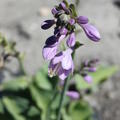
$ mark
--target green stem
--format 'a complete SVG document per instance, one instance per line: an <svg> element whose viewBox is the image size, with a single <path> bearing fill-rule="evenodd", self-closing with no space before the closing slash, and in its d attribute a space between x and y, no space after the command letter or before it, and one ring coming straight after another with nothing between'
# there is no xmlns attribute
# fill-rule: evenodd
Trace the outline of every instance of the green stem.
<svg viewBox="0 0 120 120"><path fill-rule="evenodd" d="M59 106L57 117L57 120L60 120L61 118L61 110L63 105L66 89L67 91L68 86L68 82L70 78L69 76L66 80L65 78L65 80L63 88L61 95Z"/></svg>
<svg viewBox="0 0 120 120"><path fill-rule="evenodd" d="M19 56L18 58L20 69L23 75L26 75L27 74L24 68L23 61Z"/></svg>

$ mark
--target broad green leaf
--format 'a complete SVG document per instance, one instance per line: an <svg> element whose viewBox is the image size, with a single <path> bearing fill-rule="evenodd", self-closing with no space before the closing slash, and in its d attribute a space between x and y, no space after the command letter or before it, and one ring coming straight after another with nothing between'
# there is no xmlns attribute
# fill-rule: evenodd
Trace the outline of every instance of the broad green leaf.
<svg viewBox="0 0 120 120"><path fill-rule="evenodd" d="M29 99L24 98L22 97L18 97L14 96L13 98L12 96L12 100L14 100L16 104L19 108L20 113L24 113L28 108L29 110L30 105L29 107L30 102Z"/></svg>
<svg viewBox="0 0 120 120"><path fill-rule="evenodd" d="M48 104L50 99L49 98L49 94L48 96L44 93L46 92L41 91L33 85L32 84L29 88L32 96L32 98L37 106L38 106L39 110L40 108L42 112L42 116L41 114L43 120L45 119L45 117L47 109Z"/></svg>
<svg viewBox="0 0 120 120"><path fill-rule="evenodd" d="M96 72L88 74L91 76L92 76L93 80L91 83L87 83L83 78L83 77L80 76L82 75L77 74L76 73L75 78L77 89L81 90L82 89L87 89L92 88L97 85L98 85L104 81L106 79L114 74L118 69L116 66L111 66L113 67L100 67Z"/></svg>
<svg viewBox="0 0 120 120"><path fill-rule="evenodd" d="M51 90L52 88L52 87L49 81L48 76L48 72L47 71L48 67L45 66L45 67L40 70L35 76L35 82L37 86L43 89L47 90Z"/></svg>
<svg viewBox="0 0 120 120"><path fill-rule="evenodd" d="M92 120L93 111L91 107L90 107L88 103L82 100L74 102L73 101L70 105L69 110L69 115L71 116L72 120Z"/></svg>
<svg viewBox="0 0 120 120"><path fill-rule="evenodd" d="M22 90L26 89L28 85L28 81L26 77L21 77L17 78L15 80L11 80L3 83L0 85L0 88L3 90L13 91L17 91L21 89Z"/></svg>
<svg viewBox="0 0 120 120"><path fill-rule="evenodd" d="M12 115L15 120L25 120L25 119L20 113L21 111L17 105L15 101L10 98L6 97L3 98L3 102L5 106L5 107L10 114Z"/></svg>

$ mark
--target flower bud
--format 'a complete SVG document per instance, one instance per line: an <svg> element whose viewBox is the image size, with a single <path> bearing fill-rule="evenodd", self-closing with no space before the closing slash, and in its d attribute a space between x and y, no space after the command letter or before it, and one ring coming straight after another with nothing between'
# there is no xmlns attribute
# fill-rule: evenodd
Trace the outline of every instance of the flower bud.
<svg viewBox="0 0 120 120"><path fill-rule="evenodd" d="M100 34L96 28L90 24L83 24L81 25L85 32L88 38L95 42L98 42L99 41L101 37L100 38Z"/></svg>
<svg viewBox="0 0 120 120"><path fill-rule="evenodd" d="M46 30L53 26L55 24L55 20L47 20L43 22L41 26L42 29Z"/></svg>
<svg viewBox="0 0 120 120"><path fill-rule="evenodd" d="M77 23L81 25L82 24L87 24L89 20L88 19L87 17L83 16L79 16L77 19Z"/></svg>
<svg viewBox="0 0 120 120"><path fill-rule="evenodd" d="M51 11L54 16L59 12L56 8L53 8Z"/></svg>
<svg viewBox="0 0 120 120"><path fill-rule="evenodd" d="M71 33L67 41L68 48L69 47L73 47L75 44L75 33L73 33L75 32Z"/></svg>
<svg viewBox="0 0 120 120"><path fill-rule="evenodd" d="M92 77L88 75L87 74L84 78L84 80L88 82L89 83L93 82L92 81Z"/></svg>
<svg viewBox="0 0 120 120"><path fill-rule="evenodd" d="M80 94L78 92L74 91L67 91L66 95L70 97L72 100L75 100L80 98Z"/></svg>

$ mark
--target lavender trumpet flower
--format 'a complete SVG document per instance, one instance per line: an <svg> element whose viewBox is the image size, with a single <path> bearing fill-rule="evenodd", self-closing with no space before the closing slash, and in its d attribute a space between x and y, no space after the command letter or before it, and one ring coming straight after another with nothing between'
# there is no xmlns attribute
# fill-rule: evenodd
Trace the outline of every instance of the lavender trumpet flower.
<svg viewBox="0 0 120 120"><path fill-rule="evenodd" d="M73 72L74 68L74 67L71 55L72 54L72 50L70 49L66 49L68 50L59 53L52 59L50 63L48 72L50 77L52 77L56 75L58 75L61 80L65 80L70 73Z"/></svg>

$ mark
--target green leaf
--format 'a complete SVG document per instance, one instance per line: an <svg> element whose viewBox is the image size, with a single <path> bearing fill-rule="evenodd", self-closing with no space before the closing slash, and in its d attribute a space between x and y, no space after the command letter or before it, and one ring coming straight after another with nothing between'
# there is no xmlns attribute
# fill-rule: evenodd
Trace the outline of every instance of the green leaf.
<svg viewBox="0 0 120 120"><path fill-rule="evenodd" d="M70 6L69 6L72 13L73 17L77 17L77 16L76 10L74 4L70 4Z"/></svg>
<svg viewBox="0 0 120 120"><path fill-rule="evenodd" d="M69 115L71 116L72 120L90 120L91 119L92 120L93 110L92 109L86 101L81 100L79 101L73 102L70 104L69 111Z"/></svg>
<svg viewBox="0 0 120 120"><path fill-rule="evenodd" d="M31 106L27 114L29 117L40 116L40 112L35 106Z"/></svg>
<svg viewBox="0 0 120 120"><path fill-rule="evenodd" d="M93 80L92 83L88 83L83 79L84 78L80 76L82 75L77 74L76 73L75 78L77 89L81 90L82 89L88 89L92 88L97 85L98 85L104 81L106 79L114 74L118 69L118 67L114 66L110 67L100 67L96 72L88 74L91 76L92 76Z"/></svg>
<svg viewBox="0 0 120 120"><path fill-rule="evenodd" d="M38 106L39 110L40 108L42 112L42 116L41 114L43 120L45 119L45 116L47 111L47 107L50 100L50 96L46 93L47 92L41 91L33 85L32 84L29 88L32 96L32 98L37 106Z"/></svg>
<svg viewBox="0 0 120 120"><path fill-rule="evenodd" d="M45 67L40 70L35 76L35 82L38 87L46 90L51 90L52 88L52 86L49 81L48 76L48 72L47 71L48 67L45 66Z"/></svg>
<svg viewBox="0 0 120 120"><path fill-rule="evenodd" d="M61 113L62 113L63 120L72 120L71 116L67 114L65 109L62 109Z"/></svg>
<svg viewBox="0 0 120 120"><path fill-rule="evenodd" d="M21 89L22 90L26 89L28 85L28 81L26 77L21 77L17 78L18 79L8 81L1 84L0 87L2 90L15 91L17 91Z"/></svg>
<svg viewBox="0 0 120 120"><path fill-rule="evenodd" d="M30 105L29 107L30 101L29 100L25 98L19 97L13 96L15 97L11 97L12 99L13 100L14 100L16 104L19 108L20 113L24 113L28 108L29 110Z"/></svg>
<svg viewBox="0 0 120 120"><path fill-rule="evenodd" d="M0 100L0 114L3 114L4 112L4 108L1 98Z"/></svg>
<svg viewBox="0 0 120 120"><path fill-rule="evenodd" d="M25 120L25 119L21 114L20 116L20 111L21 111L17 105L15 101L10 98L6 97L4 97L3 100L3 102L8 112L12 115L15 120Z"/></svg>
<svg viewBox="0 0 120 120"><path fill-rule="evenodd" d="M57 97L55 98L53 104L52 103L51 108L55 110L56 109L59 107L59 103L61 95L58 93ZM69 97L66 96L64 99L63 104L63 106L67 105L70 100Z"/></svg>
<svg viewBox="0 0 120 120"><path fill-rule="evenodd" d="M82 44L78 41L76 41L76 43L74 47L76 49L77 49L85 44Z"/></svg>

